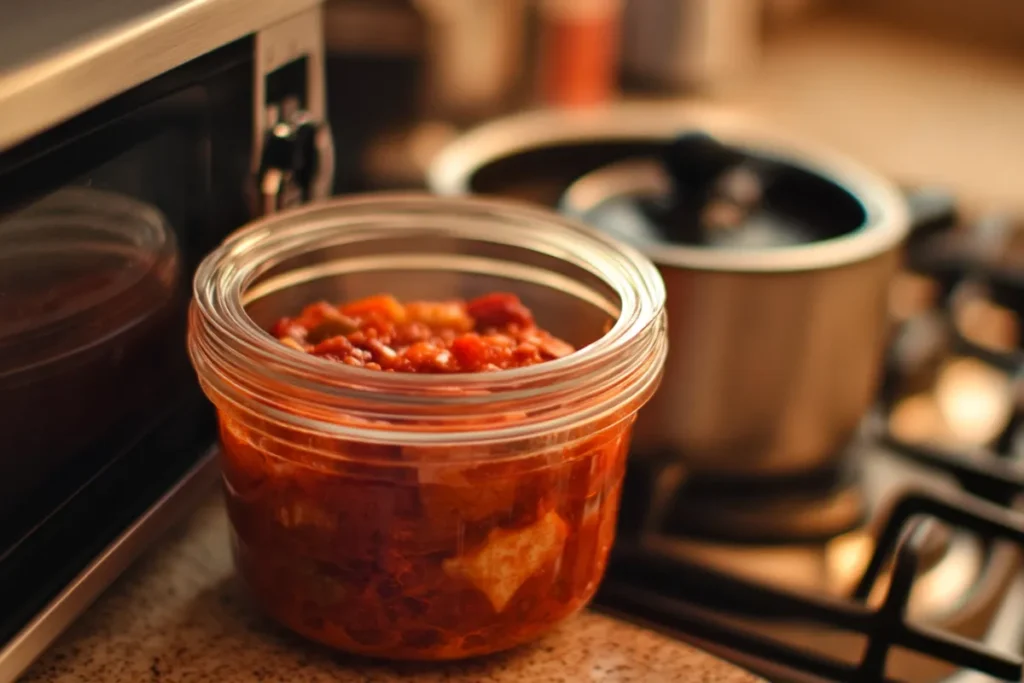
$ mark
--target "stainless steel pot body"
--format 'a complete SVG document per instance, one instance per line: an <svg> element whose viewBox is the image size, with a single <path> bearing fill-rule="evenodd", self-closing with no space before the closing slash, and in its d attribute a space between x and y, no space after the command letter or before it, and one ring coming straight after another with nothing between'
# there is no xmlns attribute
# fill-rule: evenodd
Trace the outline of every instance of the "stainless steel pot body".
<svg viewBox="0 0 1024 683"><path fill-rule="evenodd" d="M888 283L898 264L897 251L891 250L854 264L790 273L757 273L705 271L660 264L668 293L670 351L661 388L639 417L634 438L636 453L682 453L690 469L722 474L795 473L828 465L850 439L875 396L885 339Z"/></svg>
<svg viewBox="0 0 1024 683"><path fill-rule="evenodd" d="M689 125L731 141L778 153L834 180L862 203L867 213L863 227L839 238L800 246L754 251L726 251L636 243L659 266L668 291L669 353L661 389L639 415L634 438L635 455L677 457L693 472L726 476L795 475L835 464L875 397L886 339L888 287L897 268L909 221L901 195L886 180L834 154L799 142L735 114L712 108L632 105L595 113L534 113L491 124L460 139L438 158L429 177L434 190L447 195L473 191L523 196L530 179L509 177L506 184L494 182L492 170L499 161L553 144L667 139ZM548 188L531 193L547 202L556 194ZM530 174L525 166L513 161L506 166ZM475 178L492 178L478 188Z"/></svg>

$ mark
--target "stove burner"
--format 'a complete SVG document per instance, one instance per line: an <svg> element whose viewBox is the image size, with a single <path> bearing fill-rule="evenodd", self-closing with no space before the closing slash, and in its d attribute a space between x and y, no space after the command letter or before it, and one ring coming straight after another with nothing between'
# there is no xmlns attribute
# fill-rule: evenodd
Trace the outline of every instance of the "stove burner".
<svg viewBox="0 0 1024 683"><path fill-rule="evenodd" d="M857 457L843 457L837 467L796 475L772 477L724 477L682 472L673 464L680 461L669 454L659 456L638 456L632 460L627 472L625 498L637 498L635 491L650 491L640 499L651 501L642 526L673 537L706 539L746 544L821 542L863 526L867 510ZM856 455L854 447L849 453Z"/></svg>
<svg viewBox="0 0 1024 683"><path fill-rule="evenodd" d="M723 515L721 488L693 496L706 482L684 478L670 464L657 468L648 460L637 459L629 468L624 494L627 500L650 500L646 517L638 522L635 510L626 510L622 519L631 527L620 530L623 538L668 557L697 562L724 572L798 590L839 597L851 595L875 548L875 536L880 530L871 526L868 520L887 516L887 504L909 487L925 485L935 495L956 494L957 478L939 476L923 466L893 458L888 441L860 439L851 452L857 455L858 468L844 467L843 476L830 478L832 486L815 489L774 488L770 497L752 496L744 515ZM986 548L971 537L941 525L932 525L922 543L919 571L922 575L912 607L915 615L932 622L955 610L955 603L977 583L985 568ZM787 490L805 494L803 498L787 505ZM729 525L748 524L746 529L729 529ZM641 485L650 493L640 498Z"/></svg>
<svg viewBox="0 0 1024 683"><path fill-rule="evenodd" d="M890 649L901 648L1007 680L1020 681L1024 666L1020 658L994 652L973 641L932 628L916 626L911 604L916 581L934 550L936 521L971 530L988 540L1005 539L1024 549L1024 514L967 493L908 491L896 500L848 600L769 585L663 552L642 543L620 544L614 551L607 577L598 595L598 604L629 613L684 633L695 633L699 639L725 643L750 655L836 681L885 681ZM796 648L786 643L793 641L774 626L767 629L771 635L747 626L737 616L754 612L759 615L829 627L866 638L868 644L858 662L851 662ZM1000 497L1010 489L1024 494L1024 474L1006 475L1005 467L944 454L945 459L932 460L933 451L902 443L899 448L959 478L969 479L989 496ZM873 604L868 598L877 591L881 601ZM806 631L795 639L806 646ZM886 587L885 568L891 564ZM845 647L846 655L858 649Z"/></svg>

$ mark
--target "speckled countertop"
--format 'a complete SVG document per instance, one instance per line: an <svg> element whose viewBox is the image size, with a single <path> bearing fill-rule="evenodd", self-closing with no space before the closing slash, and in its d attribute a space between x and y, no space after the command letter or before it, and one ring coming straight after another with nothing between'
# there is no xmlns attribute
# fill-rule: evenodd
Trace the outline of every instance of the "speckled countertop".
<svg viewBox="0 0 1024 683"><path fill-rule="evenodd" d="M392 666L351 659L301 641L256 613L235 581L228 546L228 527L219 496L214 497L146 554L100 598L26 674L21 683L206 683L278 682L305 683L479 682L515 683L572 682L605 683L689 681L733 683L754 683L758 680L680 642L593 612L582 613L537 643L500 655L460 664Z"/></svg>

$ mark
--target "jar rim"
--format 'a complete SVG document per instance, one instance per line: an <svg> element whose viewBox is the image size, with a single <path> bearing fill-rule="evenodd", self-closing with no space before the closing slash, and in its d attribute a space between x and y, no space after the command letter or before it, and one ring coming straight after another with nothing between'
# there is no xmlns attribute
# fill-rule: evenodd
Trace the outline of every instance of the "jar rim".
<svg viewBox="0 0 1024 683"><path fill-rule="evenodd" d="M231 235L200 264L195 277L189 349L202 381L219 385L214 389L237 405L247 404L246 392L264 393L248 409L306 429L367 441L446 443L519 437L564 426L609 409L604 399L569 416L550 414L523 424L503 425L482 420L481 429L462 432L417 429L405 431L386 419L388 430L332 420L327 412L341 410L368 421L391 412L398 423L400 413L418 412L419 419L443 408L456 406L474 415L498 417L488 410L498 402L507 413L508 405L529 402L532 410L547 398L564 408L567 390L576 387L576 397L606 395L609 386L633 377L621 391L648 390L651 360L659 377L663 360L665 287L654 264L638 251L577 221L523 202L475 198L442 198L423 193L386 192L337 198L280 213L250 224ZM586 268L619 296L620 309L611 329L595 341L562 358L527 367L483 373L428 374L388 373L349 366L283 346L246 314L246 291L288 254L304 253L328 235L332 246L382 237L388 229L410 231L410 220L424 226L421 230L486 242L522 247L525 239L537 250ZM479 229L487 220L520 223L515 235ZM300 417L293 410L297 400L310 410ZM274 385L274 396L267 395L267 385Z"/></svg>

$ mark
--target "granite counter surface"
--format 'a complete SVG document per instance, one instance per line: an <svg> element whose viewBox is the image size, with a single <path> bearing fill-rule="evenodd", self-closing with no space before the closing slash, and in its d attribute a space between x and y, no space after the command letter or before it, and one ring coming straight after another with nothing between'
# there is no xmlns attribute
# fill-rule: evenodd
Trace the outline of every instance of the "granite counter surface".
<svg viewBox="0 0 1024 683"><path fill-rule="evenodd" d="M481 682L510 683L575 682L602 683L699 681L710 683L753 683L760 680L673 639L588 611L576 617L539 642L504 654L464 663L436 665L388 665L352 659L303 642L256 613L234 578L228 544L228 524L218 495L165 538L121 577L24 676L21 683L234 683L265 682L312 683Z"/></svg>

